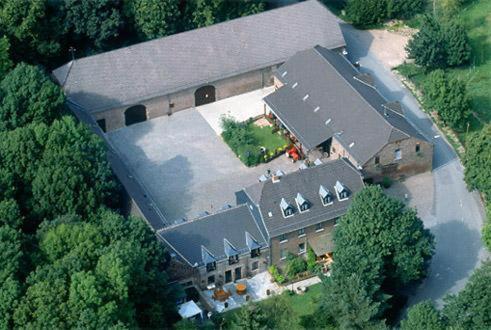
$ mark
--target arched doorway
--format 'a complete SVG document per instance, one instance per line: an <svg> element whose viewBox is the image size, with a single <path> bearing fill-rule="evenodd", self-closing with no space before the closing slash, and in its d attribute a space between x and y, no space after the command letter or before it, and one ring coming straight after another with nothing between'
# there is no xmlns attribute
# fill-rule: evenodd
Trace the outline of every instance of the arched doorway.
<svg viewBox="0 0 491 330"><path fill-rule="evenodd" d="M197 106L207 104L215 101L215 87L211 85L206 85L208 86L203 86L199 88L195 91L195 106Z"/></svg>
<svg viewBox="0 0 491 330"><path fill-rule="evenodd" d="M147 120L146 107L143 105L134 105L136 106L129 107L125 112L125 125L127 126L141 122L142 122Z"/></svg>

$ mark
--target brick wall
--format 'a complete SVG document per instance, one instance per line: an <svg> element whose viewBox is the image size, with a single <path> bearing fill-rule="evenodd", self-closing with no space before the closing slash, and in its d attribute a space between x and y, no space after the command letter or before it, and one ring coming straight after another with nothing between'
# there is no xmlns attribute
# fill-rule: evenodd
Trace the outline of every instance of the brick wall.
<svg viewBox="0 0 491 330"><path fill-rule="evenodd" d="M216 100L218 100L237 95L265 87L273 85L273 76L272 69L277 66L273 66L242 74L237 76L210 83L209 84L215 86L216 92ZM204 84L199 86L181 91L171 94L155 98L139 103L146 106L147 119L151 119L178 111L190 108L195 106L195 101L194 94L197 88L208 84ZM126 106L92 114L96 120L104 119L106 123L106 128L108 132L125 126L125 119L124 112L130 106Z"/></svg>
<svg viewBox="0 0 491 330"><path fill-rule="evenodd" d="M295 255L299 255L299 243L306 243L307 248L309 239L320 236L324 235L334 230L335 220L331 220L322 223L322 230L316 230L316 225L309 226L305 228L305 236L299 238L298 231L290 232L286 236L287 241L280 242L280 237L275 237L271 238L270 252L271 256L271 264L274 264L281 268L286 263L281 258L281 249L291 253ZM307 255L305 253L301 255Z"/></svg>

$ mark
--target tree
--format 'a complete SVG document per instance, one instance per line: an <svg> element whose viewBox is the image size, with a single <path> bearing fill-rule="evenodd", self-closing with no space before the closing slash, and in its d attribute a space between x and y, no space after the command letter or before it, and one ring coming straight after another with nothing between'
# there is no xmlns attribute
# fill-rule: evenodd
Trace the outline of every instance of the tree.
<svg viewBox="0 0 491 330"><path fill-rule="evenodd" d="M192 6L192 21L195 27L203 27L239 17L255 14L264 11L265 7L265 1L261 0L257 1L253 0L240 0L236 1L232 0L196 0Z"/></svg>
<svg viewBox="0 0 491 330"><path fill-rule="evenodd" d="M4 36L0 38L0 77L4 77L9 71L13 65L9 55L10 45L9 41L6 36Z"/></svg>
<svg viewBox="0 0 491 330"><path fill-rule="evenodd" d="M374 24L379 23L386 19L388 14L387 9L387 0L348 0L346 8L346 15L348 19L352 21L355 26L365 27Z"/></svg>
<svg viewBox="0 0 491 330"><path fill-rule="evenodd" d="M233 319L232 326L234 328L245 330L256 330L267 329L268 321L264 313L258 304L250 303L241 308L240 311Z"/></svg>
<svg viewBox="0 0 491 330"><path fill-rule="evenodd" d="M424 103L428 108L436 110L445 124L457 130L463 130L471 114L470 109L470 105L465 84L456 78L450 78L441 70L432 71L424 84Z"/></svg>
<svg viewBox="0 0 491 330"><path fill-rule="evenodd" d="M466 150L463 161L465 169L465 180L470 190L471 189L476 189L485 195L487 201L491 201L491 180L488 179L491 178L491 124L486 124L482 130L471 134L466 140Z"/></svg>
<svg viewBox="0 0 491 330"><path fill-rule="evenodd" d="M19 229L22 223L22 217L18 205L16 201L12 199L6 199L4 200L0 200L0 226L7 226L14 229Z"/></svg>
<svg viewBox="0 0 491 330"><path fill-rule="evenodd" d="M352 274L347 276L338 276L335 278L325 278L324 283L324 294L322 295L319 309L314 315L320 316L319 323L313 325L316 327L323 327L346 329L384 328L384 322L379 320L381 315L381 303L372 300L369 293L366 289L366 283L359 274Z"/></svg>
<svg viewBox="0 0 491 330"><path fill-rule="evenodd" d="M388 0L388 16L392 18L409 18L413 16L418 13L422 12L426 4L426 0Z"/></svg>
<svg viewBox="0 0 491 330"><path fill-rule="evenodd" d="M59 215L70 213L79 214L83 216L89 216L102 205L118 206L118 187L114 179L109 165L106 158L104 145L101 139L89 131L87 127L80 123L76 123L72 117L65 116L53 123L48 134L42 158L39 163L35 177L32 183L32 188L34 213L40 218L53 218Z"/></svg>
<svg viewBox="0 0 491 330"><path fill-rule="evenodd" d="M452 21L446 25L444 29L445 34L447 57L447 64L450 66L458 66L467 63L470 59L471 53L471 49L465 28L462 25L455 21Z"/></svg>
<svg viewBox="0 0 491 330"><path fill-rule="evenodd" d="M482 231L482 237L483 241L489 250L491 250L491 203L489 202L487 203L486 212L487 218L485 221Z"/></svg>
<svg viewBox="0 0 491 330"><path fill-rule="evenodd" d="M178 2L173 0L135 0L133 4L134 18L136 30L147 39L157 38L169 35L175 33L177 30L177 20L180 16Z"/></svg>
<svg viewBox="0 0 491 330"><path fill-rule="evenodd" d="M414 59L416 64L420 65L428 69L443 68L447 65L447 52L445 36L443 32L440 24L433 16L425 15L422 22L420 30L418 31L408 43L406 50L408 53L408 57Z"/></svg>
<svg viewBox="0 0 491 330"><path fill-rule="evenodd" d="M0 131L5 130L11 130L28 124L32 122L37 123L50 123L63 112L65 99L60 87L53 83L48 77L40 68L22 63L16 66L0 83Z"/></svg>
<svg viewBox="0 0 491 330"><path fill-rule="evenodd" d="M442 312L445 317L451 326L460 329L489 329L491 326L491 314L489 310L491 303L491 273L491 262L486 262L478 269L474 273L470 278L464 289L458 295L451 295L446 298L446 303Z"/></svg>
<svg viewBox="0 0 491 330"><path fill-rule="evenodd" d="M288 292L281 293L283 294L273 296L273 297L266 300L260 305L267 321L267 328L270 329L286 330L290 329L293 325L298 323L288 298Z"/></svg>
<svg viewBox="0 0 491 330"><path fill-rule="evenodd" d="M64 5L64 10L65 14L64 21L65 25L64 30L65 33L71 35L71 39L78 44L85 45L92 50L103 50L109 48L111 44L115 41L120 34L123 27L122 1L118 0L100 0L96 1L86 0L65 0Z"/></svg>
<svg viewBox="0 0 491 330"><path fill-rule="evenodd" d="M401 321L401 330L427 329L428 330L444 330L446 327L442 320L439 312L430 301L425 301L412 306L408 311L407 318Z"/></svg>

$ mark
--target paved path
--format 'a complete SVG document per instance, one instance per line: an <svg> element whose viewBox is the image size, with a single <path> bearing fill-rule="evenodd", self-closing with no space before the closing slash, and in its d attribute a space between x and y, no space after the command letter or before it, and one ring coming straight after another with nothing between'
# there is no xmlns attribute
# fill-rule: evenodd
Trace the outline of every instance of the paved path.
<svg viewBox="0 0 491 330"><path fill-rule="evenodd" d="M428 278L411 292L408 304L413 304L424 299L431 299L441 306L443 297L448 293L454 293L462 289L471 273L480 263L484 259L489 257L480 240L480 233L484 216L481 202L477 193L467 191L463 178L463 168L455 152L443 138L426 114L422 112L416 100L412 95L390 71L382 66L373 53L369 51L372 38L368 32L356 30L351 25L343 24L343 33L348 45L349 58L353 61L359 61L362 69L373 74L377 82L377 86L380 91L387 99L400 101L406 107L406 114L410 121L431 141L435 144L434 167L432 176L434 193L430 212L421 215L426 226L432 231L436 238L436 251L431 263Z"/></svg>

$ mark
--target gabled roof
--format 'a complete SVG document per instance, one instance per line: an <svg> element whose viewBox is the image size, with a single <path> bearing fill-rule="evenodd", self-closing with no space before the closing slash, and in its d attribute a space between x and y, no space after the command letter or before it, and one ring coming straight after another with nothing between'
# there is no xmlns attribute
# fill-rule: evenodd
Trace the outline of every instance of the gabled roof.
<svg viewBox="0 0 491 330"><path fill-rule="evenodd" d="M288 129L292 132L307 149L313 149L330 138L335 138L361 166L369 160L388 143L412 137L423 140L427 140L405 119L401 106L393 102L387 102L376 89L369 85L367 76L361 79L359 71L340 54L322 47L318 46L311 49L299 52L277 69L276 76L285 84L280 89L264 98L265 101Z"/></svg>
<svg viewBox="0 0 491 330"><path fill-rule="evenodd" d="M268 233L270 237L274 237L322 222L334 219L344 214L351 202L351 197L344 201L334 200L331 205L323 206L320 196L321 186L334 191L337 180L341 182L354 194L362 189L364 185L360 174L346 159L338 159L316 166L284 175L279 182L274 183L270 180L258 183L250 187L244 189L251 198L253 203L258 204ZM309 203L309 212L300 212L295 206L291 205L299 192ZM280 204L284 201L292 201L288 205L294 208L294 215L286 218L282 216ZM250 190L256 193L249 194Z"/></svg>
<svg viewBox="0 0 491 330"><path fill-rule="evenodd" d="M247 205L243 205L225 210L191 221L165 228L156 232L170 248L191 266L203 265L209 262L218 261L228 258L230 256L248 252L253 248L267 246L267 242L261 233Z"/></svg>
<svg viewBox="0 0 491 330"><path fill-rule="evenodd" d="M53 71L53 75L64 88L69 99L83 107L87 111L94 112L131 105L153 98L283 62L297 52L310 48L318 44L330 48L343 47L345 43L337 19L326 7L314 0L300 3L198 29L185 32L96 55L75 60Z"/></svg>

